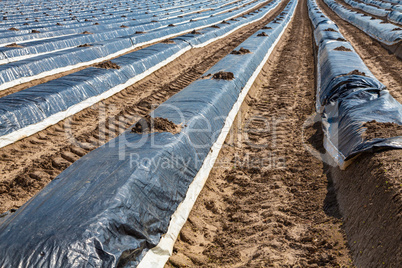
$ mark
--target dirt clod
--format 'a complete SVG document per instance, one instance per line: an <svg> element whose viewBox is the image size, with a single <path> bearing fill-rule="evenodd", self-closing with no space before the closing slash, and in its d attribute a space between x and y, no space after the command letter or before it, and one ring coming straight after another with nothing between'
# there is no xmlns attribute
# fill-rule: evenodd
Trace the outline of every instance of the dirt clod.
<svg viewBox="0 0 402 268"><path fill-rule="evenodd" d="M32 30L31 33L40 33L40 31L36 30Z"/></svg>
<svg viewBox="0 0 402 268"><path fill-rule="evenodd" d="M22 48L24 47L15 43L13 43L5 46L6 47L18 48Z"/></svg>
<svg viewBox="0 0 402 268"><path fill-rule="evenodd" d="M175 134L180 133L181 129L181 126L175 124L167 119L158 117L154 118L150 117L152 116L146 115L136 123L134 127L132 128L132 132L140 134L144 133L165 132L169 132L173 134Z"/></svg>
<svg viewBox="0 0 402 268"><path fill-rule="evenodd" d="M12 27L7 30L11 31L19 31L19 29L14 27Z"/></svg>
<svg viewBox="0 0 402 268"><path fill-rule="evenodd" d="M356 69L352 71L345 75L356 75L365 76L367 75L363 72L361 72Z"/></svg>
<svg viewBox="0 0 402 268"><path fill-rule="evenodd" d="M167 39L165 40L164 40L160 43L169 44L174 44L176 43L172 40Z"/></svg>
<svg viewBox="0 0 402 268"><path fill-rule="evenodd" d="M85 31L80 34L92 34L94 33L87 31Z"/></svg>
<svg viewBox="0 0 402 268"><path fill-rule="evenodd" d="M337 31L331 28L328 28L323 31L326 31L337 32Z"/></svg>
<svg viewBox="0 0 402 268"><path fill-rule="evenodd" d="M364 127L368 129L363 133L363 138L366 140L370 140L376 138L389 138L398 136L402 136L402 125L390 122L383 123L372 120L374 121L370 121L363 124L363 128Z"/></svg>
<svg viewBox="0 0 402 268"><path fill-rule="evenodd" d="M93 45L86 43L84 44L79 45L76 47L90 47Z"/></svg>
<svg viewBox="0 0 402 268"><path fill-rule="evenodd" d="M238 50L233 50L231 53L231 54L238 55L248 54L252 52L251 51L242 47L237 51Z"/></svg>
<svg viewBox="0 0 402 268"><path fill-rule="evenodd" d="M213 79L232 80L234 79L234 74L230 72L226 72L220 71L219 72L214 74L213 77Z"/></svg>
<svg viewBox="0 0 402 268"><path fill-rule="evenodd" d="M201 33L195 30L194 30L190 33L193 34L201 34Z"/></svg>
<svg viewBox="0 0 402 268"><path fill-rule="evenodd" d="M262 33L257 34L257 36L262 37L267 36L269 35L264 32L260 32Z"/></svg>
<svg viewBox="0 0 402 268"><path fill-rule="evenodd" d="M340 47L337 47L333 50L337 51L340 51L351 52L352 50L343 46L338 46Z"/></svg>
<svg viewBox="0 0 402 268"><path fill-rule="evenodd" d="M94 65L94 67L98 68L111 69L120 69L121 67L115 63L114 63L110 61L105 61Z"/></svg>

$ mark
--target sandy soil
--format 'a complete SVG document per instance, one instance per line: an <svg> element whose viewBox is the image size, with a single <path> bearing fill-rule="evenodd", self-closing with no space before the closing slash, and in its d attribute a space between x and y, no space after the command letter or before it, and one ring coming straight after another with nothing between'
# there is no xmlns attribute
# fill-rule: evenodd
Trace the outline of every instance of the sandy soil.
<svg viewBox="0 0 402 268"><path fill-rule="evenodd" d="M132 132L137 133L144 133L165 132L169 132L173 134L175 134L180 133L181 129L181 125L174 124L174 123L165 118L161 118L159 117L153 118L149 115L146 115L137 122L131 130Z"/></svg>
<svg viewBox="0 0 402 268"><path fill-rule="evenodd" d="M90 151L100 146L132 125L158 105L197 79L206 71L274 17L276 17L286 5L287 0L263 20L246 26L226 37L203 48L194 49L184 54L176 60L137 83L129 87L117 94L45 130L6 147L0 149L0 213L12 209L18 208L72 163Z"/></svg>
<svg viewBox="0 0 402 268"><path fill-rule="evenodd" d="M303 145L311 146L323 153L321 125L317 123L303 131L304 121L314 112L315 80L315 65L313 39L305 0L301 0L293 22L252 87L220 154L219 159L176 242L173 255L165 267L354 267L399 267L402 262L402 149L361 155L344 171L326 164L308 153ZM18 208L76 160L106 142L131 126L157 106L201 76L204 72L229 53L243 41L278 15L288 1L284 1L278 9L261 22L252 24L204 48L192 50L165 67L125 90L39 133L0 150L0 212ZM402 103L402 62L373 39L332 12L321 0L317 0L320 7L340 28L341 32L352 45L375 76L388 87L391 94ZM400 126L372 123L367 124L369 138L400 132ZM12 88L16 91L67 74L67 72ZM180 132L178 127L162 121L162 126ZM10 94L7 90L0 94Z"/></svg>
<svg viewBox="0 0 402 268"><path fill-rule="evenodd" d="M242 110L243 114L237 117L241 119L233 129L219 157L219 161L209 178L176 242L173 255L165 267L335 267L339 265L345 267L352 265L342 226L341 217L337 208L333 193L327 189L330 185L324 172L321 161L313 157L304 149L301 137L303 124L314 108L314 60L311 28L309 21L301 18L307 16L306 1L301 1L290 29L279 47L265 66L253 87L251 93Z"/></svg>
<svg viewBox="0 0 402 268"><path fill-rule="evenodd" d="M325 168L329 178L333 181L339 205L344 221L344 226L355 264L359 267L400 267L402 260L402 171L402 150L394 150L373 154L365 154L356 159L345 171L330 167Z"/></svg>

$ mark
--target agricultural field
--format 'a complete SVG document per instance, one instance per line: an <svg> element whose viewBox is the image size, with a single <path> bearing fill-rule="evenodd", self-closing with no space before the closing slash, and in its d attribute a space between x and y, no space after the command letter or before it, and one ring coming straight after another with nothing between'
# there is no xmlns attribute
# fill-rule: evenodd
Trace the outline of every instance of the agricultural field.
<svg viewBox="0 0 402 268"><path fill-rule="evenodd" d="M0 1L0 219L0 267L400 267L402 258L402 0L396 0L150 0L134 1L54 0Z"/></svg>

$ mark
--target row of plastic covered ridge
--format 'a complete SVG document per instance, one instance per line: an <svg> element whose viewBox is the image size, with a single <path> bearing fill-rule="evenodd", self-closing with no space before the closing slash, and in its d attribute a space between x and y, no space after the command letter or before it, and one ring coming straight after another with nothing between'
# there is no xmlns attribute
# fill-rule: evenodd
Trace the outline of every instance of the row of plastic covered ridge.
<svg viewBox="0 0 402 268"><path fill-rule="evenodd" d="M363 134L367 130L363 126L365 122L375 121L381 123L388 122L402 124L402 105L392 97L384 85L376 79L360 58L350 43L346 41L335 24L321 12L314 0L308 0L309 15L314 29L315 44L318 48L317 59L317 101L316 105L317 111L321 116L324 135L324 147L341 168L345 168L355 156L363 152L388 148L402 148L402 137L365 139Z"/></svg>
<svg viewBox="0 0 402 268"><path fill-rule="evenodd" d="M17 35L18 30L14 35L0 39L0 52L0 63L16 62L0 66L0 90L49 75L67 71L79 67L103 61L121 55L141 46L185 33L191 30L206 27L234 17L247 9L254 8L263 1L253 2L248 0L238 2L223 2L211 3L208 7L212 9L204 12L196 12L196 10L208 8L206 3L188 7L185 12L180 8L173 12L157 11L144 15L136 16L136 20L129 20L127 16L132 15L123 15L125 22L117 22L111 19L98 26L85 26L69 29L55 29L39 28L43 33L30 34L22 33ZM4 46L12 43L16 44L13 46Z"/></svg>
<svg viewBox="0 0 402 268"><path fill-rule="evenodd" d="M128 130L106 144L82 157L65 170L36 196L10 216L0 226L0 266L11 267L35 267L42 266L57 267L84 266L107 267L111 266L126 267L150 267L163 266L173 248L173 243L181 227L175 219L186 218L213 164L234 119L249 89L293 17L298 0L291 0L276 18L237 47L247 49L250 53L240 54L232 53L226 56L194 82L162 104L153 112L152 117L162 117L182 126L180 133L174 134L167 132L144 134L138 134ZM276 7L281 1L272 1L254 13L222 26L216 35L223 35L226 27L243 25L265 15ZM187 35L172 39L176 43L169 45L178 50L188 42L196 44L208 41L211 29L207 29L200 35ZM133 165L129 157L134 154L150 160L151 166ZM161 159L165 161L175 161L171 156L179 156L187 162L173 162L163 166L158 165ZM221 72L233 74L227 79L220 79L216 74ZM170 238L170 244L161 242ZM115 61L123 65L124 61ZM135 146L141 140L141 146ZM159 45L165 48L168 44Z"/></svg>
<svg viewBox="0 0 402 268"><path fill-rule="evenodd" d="M21 138L31 135L72 115L107 97L116 93L176 58L191 48L204 46L243 26L263 18L266 12L257 13L231 20L236 16L259 5L265 0L259 0L246 7L241 7L237 11L229 12L197 21L195 25L190 22L173 28L187 27L187 31L201 25L208 26L213 22L215 27L205 27L197 32L190 33L173 39L174 43L159 43L124 55L112 60L117 65L119 69L104 69L93 67L89 67L80 71L62 77L0 98L1 113L0 118L0 147L10 144ZM64 51L59 57L68 57L68 61L58 57L51 64L39 64L41 70L51 70L65 64L70 68L75 68L76 59ZM152 33L153 42L157 39L166 39L169 35L170 29ZM83 50L79 52L86 56L85 60L92 60L103 56L103 54L87 52ZM21 71L20 61L10 65L15 65ZM32 73L32 66L24 70L28 73ZM280 1L274 0L271 5L277 5ZM103 45L99 47L103 51L108 51ZM128 38L127 43L132 47L132 41ZM119 50L123 47L112 45ZM4 68L11 64L0 65Z"/></svg>
<svg viewBox="0 0 402 268"><path fill-rule="evenodd" d="M345 0L345 2L354 8L356 8L373 15L381 17L390 21L397 24L402 24L402 5L394 5L389 3L385 3L380 1L370 0L362 0L362 2L357 2L353 0Z"/></svg>
<svg viewBox="0 0 402 268"><path fill-rule="evenodd" d="M402 41L402 29L396 25L385 21L381 18L374 18L358 12L351 10L340 4L334 0L323 0L336 14L353 25L357 27L370 36L378 41L387 45L394 45ZM394 20L399 22L401 21L400 6L398 6L399 11L395 9L390 17L387 17L392 21ZM345 3L352 3L352 0L346 0ZM369 13L368 8L363 10ZM373 0L369 2L375 2Z"/></svg>

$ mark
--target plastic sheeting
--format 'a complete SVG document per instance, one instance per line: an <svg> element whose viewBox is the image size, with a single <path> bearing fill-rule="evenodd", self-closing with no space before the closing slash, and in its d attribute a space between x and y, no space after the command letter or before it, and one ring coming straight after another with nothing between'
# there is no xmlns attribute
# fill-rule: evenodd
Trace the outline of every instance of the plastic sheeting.
<svg viewBox="0 0 402 268"><path fill-rule="evenodd" d="M22 10L26 5L20 4L18 13L8 11L5 15L7 19L0 25L0 29L6 30L7 27L16 26L23 29L33 27L36 29L48 30L58 22L69 21L69 24L76 25L84 23L89 24L85 19L89 19L96 22L106 22L117 19L122 19L122 15L126 16L127 21L132 19L130 18L141 19L155 15L161 16L178 15L188 13L188 11L196 9L201 9L207 6L215 7L219 7L229 1L204 1L178 2L172 7L168 7L171 2L163 1L150 5L137 4L134 2L128 2L126 6L112 7L113 2L105 4L102 8L96 6L92 7L86 6L81 9L77 10L70 9L66 10L57 10L48 8L41 13L36 6L29 11L31 11L35 9L39 11L32 13L26 10ZM64 25L59 28L69 28L69 25ZM28 27L23 24L29 23Z"/></svg>
<svg viewBox="0 0 402 268"><path fill-rule="evenodd" d="M393 6L393 4L381 1L369 0L361 0L361 2L365 2L364 3L372 5L377 6L384 9L391 9Z"/></svg>
<svg viewBox="0 0 402 268"><path fill-rule="evenodd" d="M384 0L384 2L388 2L396 4L398 4L402 5L402 1L400 0Z"/></svg>
<svg viewBox="0 0 402 268"><path fill-rule="evenodd" d="M201 20L194 22L181 23L176 27L166 27L167 25L181 22L185 19L181 18L174 19L161 23L150 23L124 28L117 27L117 29L113 29L106 31L99 31L98 33L88 34L79 34L63 36L44 40L23 43L23 48L0 47L0 59L3 59L3 62L20 60L20 59L32 57L38 54L49 53L53 51L57 51L69 48L88 43L89 44L110 40L111 43L114 39L119 37L139 40L135 42L141 42L143 38L148 40L151 34L159 37L170 34L177 34L185 30L190 30L195 27L199 27L218 22L219 19L224 20L251 8L242 8L232 13L224 14L214 17ZM139 35L135 33L138 31L149 31L153 31L145 35ZM254 7L263 2L263 0L259 0L250 6ZM192 19L200 17L199 13L191 16ZM224 8L229 8L229 6Z"/></svg>
<svg viewBox="0 0 402 268"><path fill-rule="evenodd" d="M240 45L253 53L244 55L228 55L216 65L206 72L206 74L222 71L232 72L235 77L232 81L208 79L198 80L171 98L155 110L154 116L161 116L183 126L181 133L174 135L167 133L157 133L140 135L127 131L103 146L81 158L63 172L31 200L3 222L0 226L0 265L16 267L131 267L136 266L148 250L158 244L162 235L166 233L171 217L185 197L189 186L197 174L216 139L225 124L226 119L247 83L256 76L254 72L261 64L277 38L282 32L294 11L297 1L292 0L281 15L283 19L278 23L267 24L273 29L263 31L269 36L260 37L255 34Z"/></svg>
<svg viewBox="0 0 402 268"><path fill-rule="evenodd" d="M369 16L364 16L364 15L350 10L339 4L333 0L324 0L325 3L336 13L343 19L349 22L357 27L375 39L387 45L393 45L401 42L402 38L402 29L396 30L394 29L399 28L394 25L389 23L385 23L381 20L377 19L372 20Z"/></svg>
<svg viewBox="0 0 402 268"><path fill-rule="evenodd" d="M402 25L402 13L398 11L391 11L388 16L388 20L392 22L397 24Z"/></svg>
<svg viewBox="0 0 402 268"><path fill-rule="evenodd" d="M0 44L20 43L34 40L76 34L86 31L95 33L113 29L119 29L120 25L131 26L142 26L151 30L147 24L151 24L153 29L182 21L187 21L199 17L200 15L193 12L200 11L200 8L210 8L215 10L206 11L202 12L202 16L209 16L217 12L222 12L238 6L239 4L248 3L243 1L236 3L223 6L221 1L219 4L208 3L208 6L200 6L189 8L184 12L180 12L174 16L170 12L167 16L166 11L154 12L142 16L132 13L127 13L123 15L126 17L110 18L106 18L100 21L100 25L95 25L93 24L99 20L93 20L90 22L73 22L59 26L57 25L45 28L37 27L35 22L35 29L42 31L39 33L27 34L32 28L30 25L26 26L21 26L13 24L13 27L17 27L21 31L13 32L12 31L2 32L0 40ZM191 12L191 15L185 15ZM178 16L183 16L183 18L179 18ZM156 20L159 22L150 22ZM24 30L25 27L29 30Z"/></svg>
<svg viewBox="0 0 402 268"><path fill-rule="evenodd" d="M384 9L375 7L361 3L351 0L344 0L345 2L346 3L353 7L364 11L370 14L382 17L385 17L391 12Z"/></svg>
<svg viewBox="0 0 402 268"><path fill-rule="evenodd" d="M372 5L379 6L379 7L387 9L394 10L402 12L402 4L398 4L392 3L392 4L380 1L372 0L362 0L362 1Z"/></svg>
<svg viewBox="0 0 402 268"><path fill-rule="evenodd" d="M364 123L374 120L378 122L392 122L402 125L402 105L393 98L383 84L377 80L348 42L336 39L341 35L338 30L328 18L320 12L314 0L309 0L309 15L315 28L314 35L318 46L317 63L318 74L317 93L317 112L321 114L324 134L324 147L341 168L345 168L353 157L363 152L379 150L386 148L402 148L402 137L386 138L378 138L366 141L362 136L366 129L362 127ZM331 29L338 31L337 35L330 35L320 32L325 30L324 24L331 25ZM321 23L315 23L319 16ZM343 46L342 50L336 49Z"/></svg>
<svg viewBox="0 0 402 268"><path fill-rule="evenodd" d="M279 4L280 0L275 0L264 7L262 12L252 15L248 15L236 21L232 21L228 24L219 24L221 28L207 28L199 31L204 34L189 34L178 38L176 44L157 44L122 56L112 61L122 68L105 70L94 68L88 68L78 72L6 96L0 99L0 146L4 146L13 142L24 136L30 135L43 129L47 124L38 124L56 116L59 121L64 119L64 113L74 107L79 107L88 99L95 97L123 84L174 55L189 49L194 46L214 40L238 28L262 18L271 10ZM84 57L96 57L98 54L89 54ZM51 124L58 122L52 119ZM62 111L63 117L58 116ZM87 106L82 106L81 110ZM107 83L100 82L107 81Z"/></svg>
<svg viewBox="0 0 402 268"><path fill-rule="evenodd" d="M153 31L142 34L135 34L119 38L115 38L109 41L93 43L92 47L77 47L34 57L19 61L15 63L0 66L0 90L6 89L15 85L43 77L47 75L69 70L86 65L103 61L127 52L131 49L176 35L181 34L193 29L197 29L218 23L231 18L254 7L260 2L258 2L246 8L241 8L236 11L186 23L180 24L175 27L166 27ZM231 27L237 24L245 22L243 18L240 22L232 23ZM56 46L54 42L46 42L46 45ZM23 53L22 49L12 50L21 52L18 53ZM63 46L66 42L62 40L60 42ZM36 46L30 48L33 49L38 47ZM227 29L228 25L223 27Z"/></svg>

